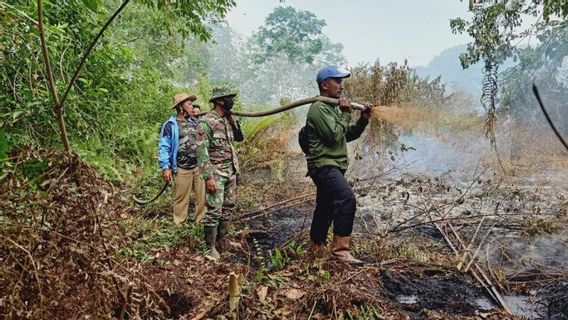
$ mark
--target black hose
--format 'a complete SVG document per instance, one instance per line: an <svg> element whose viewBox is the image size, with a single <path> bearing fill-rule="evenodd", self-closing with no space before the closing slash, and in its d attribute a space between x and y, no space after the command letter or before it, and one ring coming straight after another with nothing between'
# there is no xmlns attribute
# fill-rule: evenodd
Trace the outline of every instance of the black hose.
<svg viewBox="0 0 568 320"><path fill-rule="evenodd" d="M337 99L320 96L315 96L315 97L303 99L271 110L256 112L251 112L231 111L231 114L238 116L247 117L260 117L267 116L275 114L295 108L300 106L313 103L319 101L337 105L340 101ZM351 105L353 109L362 110L366 109L363 105L356 103L352 102ZM209 112L202 112L198 115L200 116L204 115Z"/></svg>
<svg viewBox="0 0 568 320"><path fill-rule="evenodd" d="M140 205L144 205L149 203L157 199L166 189L169 185L169 182L165 182L161 189L159 191L155 196L148 200L142 200L138 198L135 196L133 196L133 200L136 204Z"/></svg>
<svg viewBox="0 0 568 320"><path fill-rule="evenodd" d="M536 97L540 107L546 118L550 126L558 138L567 150L568 150L568 145L562 137L552 122L546 110L542 101L538 90L536 86L537 85L533 83L533 91Z"/></svg>

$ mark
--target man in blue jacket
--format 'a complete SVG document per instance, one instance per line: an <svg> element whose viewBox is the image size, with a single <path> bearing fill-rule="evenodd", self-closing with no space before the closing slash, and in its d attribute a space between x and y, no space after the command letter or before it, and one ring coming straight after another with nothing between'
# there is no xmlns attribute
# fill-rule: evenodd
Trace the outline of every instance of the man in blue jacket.
<svg viewBox="0 0 568 320"><path fill-rule="evenodd" d="M198 166L196 148L196 134L199 121L196 117L200 110L192 106L197 96L181 93L174 96L173 108L178 112L175 116L171 116L164 124L160 130L158 162L165 182L174 181L174 195L173 218L176 225L180 226L187 218L190 195L193 189L195 195L195 223L200 223L206 213L205 200L205 185L200 173Z"/></svg>

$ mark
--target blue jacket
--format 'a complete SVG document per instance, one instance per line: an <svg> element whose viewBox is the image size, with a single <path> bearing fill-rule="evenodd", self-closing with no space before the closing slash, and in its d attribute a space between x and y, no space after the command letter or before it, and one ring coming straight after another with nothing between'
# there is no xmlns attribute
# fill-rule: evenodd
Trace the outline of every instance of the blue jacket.
<svg viewBox="0 0 568 320"><path fill-rule="evenodd" d="M160 169L164 170L165 169L170 168L172 171L177 172L177 156L179 145L179 130L176 118L176 115L173 115L165 122L160 131L158 146L158 162ZM188 119L188 121L195 123L195 119Z"/></svg>

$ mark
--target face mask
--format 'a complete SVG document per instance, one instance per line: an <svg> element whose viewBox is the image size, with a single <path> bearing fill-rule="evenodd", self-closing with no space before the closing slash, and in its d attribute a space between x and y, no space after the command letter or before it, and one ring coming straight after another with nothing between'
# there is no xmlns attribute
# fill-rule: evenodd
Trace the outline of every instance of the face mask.
<svg viewBox="0 0 568 320"><path fill-rule="evenodd" d="M228 99L224 100L225 104L224 102L223 108L228 111L229 111L233 108L234 104L234 101L231 99Z"/></svg>

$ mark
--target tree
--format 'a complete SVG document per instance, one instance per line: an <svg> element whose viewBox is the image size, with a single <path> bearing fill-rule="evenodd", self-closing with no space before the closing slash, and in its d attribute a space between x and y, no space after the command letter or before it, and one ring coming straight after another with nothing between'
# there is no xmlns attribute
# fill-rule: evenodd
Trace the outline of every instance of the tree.
<svg viewBox="0 0 568 320"><path fill-rule="evenodd" d="M556 39L557 35L552 35L555 39L549 40L546 34L540 36L541 42L547 44L534 47L523 48L518 51L518 59L519 63L501 74L502 80L500 81L502 89L500 106L499 110L506 112L518 123L534 123L540 110L534 107L534 99L531 89L534 80L545 100L548 111L554 119L559 130L568 135L568 112L566 112L566 101L568 101L568 82L566 78L568 71L568 40ZM560 32L568 36L568 30L564 30Z"/></svg>
<svg viewBox="0 0 568 320"><path fill-rule="evenodd" d="M454 33L462 33L466 32L473 38L473 42L468 45L467 52L460 55L460 63L465 68L483 59L484 64L484 71L483 90L481 102L488 115L485 131L494 146L495 144L494 124L496 120L496 99L498 91L498 68L508 58L518 59L520 53L518 46L522 40L535 35L542 41L542 45L548 47L555 42L562 41L566 38L566 29L568 14L568 3L563 0L521 0L517 1L499 0L497 1L470 1L470 9L473 13L473 17L469 22L461 18L451 19L450 25ZM536 22L526 29L521 28L523 19L531 16L536 18ZM551 56L545 50L546 57Z"/></svg>
<svg viewBox="0 0 568 320"><path fill-rule="evenodd" d="M510 57L518 57L519 51L518 45L520 41L532 36L548 35L549 40L557 39L562 36L568 22L568 2L561 0L551 0L547 1L537 0L525 0L515 1L500 0L496 1L480 1L481 4L472 6L471 10L473 14L471 21L467 21L462 18L458 18L450 20L450 27L454 33L462 33L467 32L474 41L468 45L467 52L460 56L461 65L465 68L481 60L495 64L500 64ZM536 22L523 29L521 27L523 20L531 16L536 17Z"/></svg>
<svg viewBox="0 0 568 320"><path fill-rule="evenodd" d="M273 57L279 53L283 53L287 58L294 62L303 62L312 63L316 55L320 53L324 46L325 38L322 33L322 29L326 24L324 20L318 19L312 12L301 10L297 10L292 7L285 7L279 6L266 18L264 25L260 27L254 36L255 43L260 47L261 51L258 55L259 62L263 62Z"/></svg>
<svg viewBox="0 0 568 320"><path fill-rule="evenodd" d="M332 43L322 30L327 23L311 12L295 9L291 7L278 7L266 18L265 22L249 40L244 51L249 60L246 64L250 66L248 72L251 76L242 80L249 90L243 90L252 101L264 103L278 103L282 98L297 99L314 94L317 90L315 82L315 75L320 68L327 65L337 64L335 65L345 64L346 60L342 53L343 47L340 43Z"/></svg>
<svg viewBox="0 0 568 320"><path fill-rule="evenodd" d="M10 85L1 87L0 100L8 103L2 106L14 120L26 114L30 114L30 110L20 111L22 103L33 105L38 98L44 101L34 104L41 106L45 104L46 91L39 91L33 87L43 82L47 83L63 144L66 151L70 150L64 119L65 102L85 93L85 85L94 88L100 82L109 82L117 72L113 68L121 68L114 63L120 64L126 61L120 53L114 53L115 59L106 59L105 64L98 66L99 70L93 73L100 77L88 77L82 69L89 64L88 59L111 23L119 16L130 1L111 1L105 4L100 0L73 0L65 3L49 2L44 3L38 0L34 7L33 2L21 0L8 4L0 1L0 15L9 31L7 36L0 36L1 59L7 61L1 65L5 72L1 77ZM160 28L172 34L180 34L182 38L192 34L202 40L209 40L211 36L209 24L222 20L230 7L234 6L234 0L189 0L172 2L167 0L140 0L140 5L146 7L151 11L164 13L163 19L157 22L166 26ZM107 6L118 7L105 23L100 19L107 10ZM102 87L97 94L98 99L110 89ZM15 39L26 45L18 47L13 44ZM39 52L41 47L43 67L37 57ZM48 126L36 129L42 131L52 125L47 121ZM121 52L127 47L114 46ZM98 47L107 45L109 41L103 41ZM58 62L53 68L51 60ZM37 21L32 18L37 11ZM41 140L47 135L39 134ZM36 127L29 123L23 126ZM30 95L24 97L27 89ZM38 121L32 117L31 123ZM3 120L2 127L6 126Z"/></svg>
<svg viewBox="0 0 568 320"><path fill-rule="evenodd" d="M327 65L340 65L345 64L346 60L342 53L343 47L340 43L332 43L326 35L321 32L321 28L315 33L311 31L311 26L304 25L304 17L310 17L308 22L319 21L319 25L325 25L325 21L319 19L311 12L279 7L274 10L266 20L266 24L260 27L254 35L248 38L241 37L227 26L222 24L215 27L213 32L215 43L208 46L207 59L208 80L215 81L226 81L239 85L242 101L247 104L276 104L283 98L294 100L314 95L317 91L315 76L319 69ZM293 41L289 38L285 39L274 39L280 45L265 47L261 46L259 40L259 34L274 27L274 20L279 20L285 28L299 26L304 29L293 31L299 34L311 34L310 39L317 38L322 47L318 50L314 50L309 39L302 42ZM288 21L291 16L302 22L282 22L284 10ZM194 67L186 66L188 70ZM292 33L288 30L282 32ZM273 30L275 35L279 33Z"/></svg>

